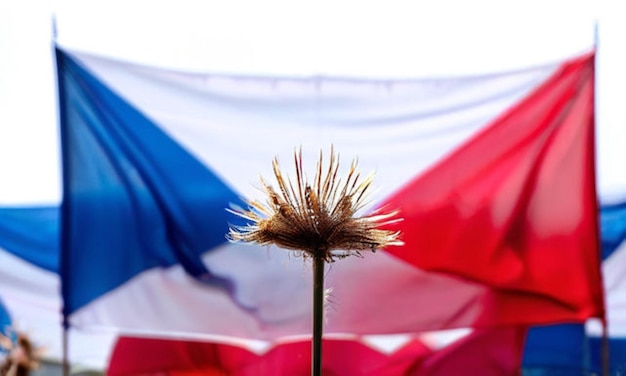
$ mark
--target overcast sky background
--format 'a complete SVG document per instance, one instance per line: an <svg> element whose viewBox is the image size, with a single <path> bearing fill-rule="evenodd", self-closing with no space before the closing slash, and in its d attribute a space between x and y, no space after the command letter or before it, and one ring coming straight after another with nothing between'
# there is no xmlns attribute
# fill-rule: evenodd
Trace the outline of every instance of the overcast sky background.
<svg viewBox="0 0 626 376"><path fill-rule="evenodd" d="M513 70L566 58L593 47L598 24L597 93L598 179L599 191L604 201L609 202L626 197L626 117L624 88L626 84L626 18L617 1L420 1L292 1L282 0L246 1L216 1L182 0L173 1L123 0L98 1L80 0L0 0L0 205L41 204L59 203L60 197L60 176L54 64L52 56L53 18L56 22L58 42L65 47L141 63L177 69L236 74L301 76L324 75L372 78L405 78L480 74Z"/></svg>

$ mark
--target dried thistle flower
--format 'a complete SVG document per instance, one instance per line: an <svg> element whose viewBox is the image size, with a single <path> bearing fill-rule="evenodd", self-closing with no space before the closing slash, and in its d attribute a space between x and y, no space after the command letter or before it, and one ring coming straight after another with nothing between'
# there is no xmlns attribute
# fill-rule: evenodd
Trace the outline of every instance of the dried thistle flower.
<svg viewBox="0 0 626 376"><path fill-rule="evenodd" d="M331 148L329 164L324 175L323 157L321 151L312 185L307 182L303 171L302 150L294 153L296 179L294 184L281 171L277 157L273 162L273 169L278 189L270 185L261 177L261 181L268 199L265 204L257 200L248 201L248 209L234 209L229 211L251 222L245 226L231 227L228 236L229 240L248 242L263 245L274 244L279 247L291 250L302 251L304 256L323 259L326 263L351 254L358 254L362 251L373 251L392 245L401 245L398 232L381 229L380 226L401 220L396 217L396 212L382 213L378 210L357 218L356 213L364 207L372 186L373 174L360 181L360 175L356 170L357 162L354 160L344 182L338 177L339 159ZM336 250L343 250L349 253L332 253Z"/></svg>

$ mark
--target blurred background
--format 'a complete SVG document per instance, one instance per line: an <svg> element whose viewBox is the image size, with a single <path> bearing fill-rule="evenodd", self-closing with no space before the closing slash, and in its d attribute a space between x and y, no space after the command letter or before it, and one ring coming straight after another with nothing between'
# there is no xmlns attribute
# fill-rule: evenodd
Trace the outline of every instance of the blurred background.
<svg viewBox="0 0 626 376"><path fill-rule="evenodd" d="M623 169L626 151L626 113L623 101L626 84L626 17L618 1L443 1L439 2L295 1L154 1L2 0L0 9L0 206L58 204L61 196L56 93L53 48L54 41L67 48L172 69L248 75L309 76L342 76L364 78L396 78L443 77L504 72L555 61L597 47L597 180L599 197L604 204L626 199L626 174ZM51 338L60 338L60 327L51 321L35 328L21 327L45 338L43 346L58 348ZM57 363L45 363L36 374L53 376L61 371ZM18 327L21 318L13 317Z"/></svg>

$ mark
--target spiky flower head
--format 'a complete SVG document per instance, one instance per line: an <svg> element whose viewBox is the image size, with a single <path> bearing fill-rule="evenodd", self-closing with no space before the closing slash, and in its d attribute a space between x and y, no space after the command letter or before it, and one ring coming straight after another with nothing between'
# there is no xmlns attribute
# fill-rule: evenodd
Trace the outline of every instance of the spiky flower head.
<svg viewBox="0 0 626 376"><path fill-rule="evenodd" d="M353 162L344 181L338 176L339 166L339 158L331 148L328 168L324 169L322 151L320 154L314 178L312 183L307 182L303 171L302 150L296 151L294 155L296 179L294 183L282 174L277 157L273 162L273 169L278 188L274 188L261 177L261 182L268 198L265 203L255 200L247 201L248 209L232 209L231 212L249 221L246 226L231 226L228 237L232 241L240 241L265 245L274 244L281 248L303 252L303 256L318 257L330 262L350 254L358 254L362 251L373 251L393 245L401 245L398 232L386 230L379 227L399 220L394 212L383 213L377 210L361 216L356 215L366 204L372 185L374 173L362 179L358 172L356 158ZM338 249L346 253L335 253Z"/></svg>

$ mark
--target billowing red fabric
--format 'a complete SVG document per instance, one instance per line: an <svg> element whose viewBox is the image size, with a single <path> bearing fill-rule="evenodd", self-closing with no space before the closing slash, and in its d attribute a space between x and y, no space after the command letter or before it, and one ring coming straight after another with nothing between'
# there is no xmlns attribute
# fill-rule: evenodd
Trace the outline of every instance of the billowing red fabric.
<svg viewBox="0 0 626 376"><path fill-rule="evenodd" d="M565 64L548 80L524 100L425 173L417 177L383 203L386 208L398 208L404 221L392 226L401 230L405 246L388 248L388 252L421 270L440 272L485 286L490 289L480 300L481 312L470 325L474 327L568 321L582 321L588 317L604 317L603 298L600 270L594 159L594 55L590 54Z"/></svg>
<svg viewBox="0 0 626 376"><path fill-rule="evenodd" d="M426 358L413 373L410 372L406 375L417 376L477 375L484 376L506 376L521 375L521 365L526 329L522 327L506 327L494 329L480 329Z"/></svg>
<svg viewBox="0 0 626 376"><path fill-rule="evenodd" d="M459 374L471 374L489 376L517 375L520 369L524 330L516 327L476 331L438 351L433 350L416 338L390 354L385 354L357 340L337 340L325 339L323 343L323 376L445 376ZM143 338L121 337L118 342L109 365L108 376L136 375L157 376L222 375L237 376L305 376L311 373L311 341L290 342L277 345L264 354L258 355L241 347L215 343Z"/></svg>

